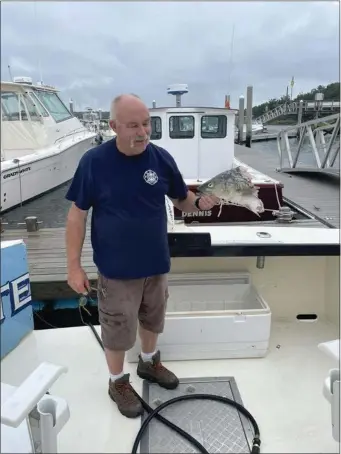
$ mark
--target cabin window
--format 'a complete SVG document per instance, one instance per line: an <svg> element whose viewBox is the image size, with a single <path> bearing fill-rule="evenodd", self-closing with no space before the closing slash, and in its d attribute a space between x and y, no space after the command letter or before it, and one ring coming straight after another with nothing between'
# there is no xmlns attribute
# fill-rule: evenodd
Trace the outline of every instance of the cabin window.
<svg viewBox="0 0 341 454"><path fill-rule="evenodd" d="M40 121L41 116L40 115L40 114L32 100L29 96L25 94L23 97L25 101L27 109L28 112L31 120L34 121Z"/></svg>
<svg viewBox="0 0 341 454"><path fill-rule="evenodd" d="M151 117L151 140L160 140L162 137L162 127L161 118L159 117Z"/></svg>
<svg viewBox="0 0 341 454"><path fill-rule="evenodd" d="M225 138L227 134L227 117L224 115L205 115L207 116L202 116L201 121L201 137L204 138L214 139L215 138Z"/></svg>
<svg viewBox="0 0 341 454"><path fill-rule="evenodd" d="M169 120L169 134L170 138L175 139L189 139L194 138L194 116L171 116Z"/></svg>
<svg viewBox="0 0 341 454"><path fill-rule="evenodd" d="M38 98L46 108L56 122L61 122L66 120L72 118L72 116L68 109L57 95L56 93L43 91L38 89L36 92Z"/></svg>
<svg viewBox="0 0 341 454"><path fill-rule="evenodd" d="M39 111L43 117L49 117L49 114L44 106L34 93L31 92L27 95L29 95L32 100L32 101L34 104L39 110Z"/></svg>
<svg viewBox="0 0 341 454"><path fill-rule="evenodd" d="M27 112L20 96L15 92L1 92L1 116L3 121L18 121L22 120L23 121L28 120Z"/></svg>

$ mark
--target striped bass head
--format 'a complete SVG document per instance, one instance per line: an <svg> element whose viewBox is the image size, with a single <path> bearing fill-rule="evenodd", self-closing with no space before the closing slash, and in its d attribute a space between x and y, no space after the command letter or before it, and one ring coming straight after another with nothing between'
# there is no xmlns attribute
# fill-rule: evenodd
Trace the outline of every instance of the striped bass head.
<svg viewBox="0 0 341 454"><path fill-rule="evenodd" d="M251 175L243 168L240 166L221 173L202 184L197 188L198 194L213 196L219 198L221 202L234 205L243 206L259 216L259 213L264 212L264 206L262 201L258 197L259 188L254 186Z"/></svg>

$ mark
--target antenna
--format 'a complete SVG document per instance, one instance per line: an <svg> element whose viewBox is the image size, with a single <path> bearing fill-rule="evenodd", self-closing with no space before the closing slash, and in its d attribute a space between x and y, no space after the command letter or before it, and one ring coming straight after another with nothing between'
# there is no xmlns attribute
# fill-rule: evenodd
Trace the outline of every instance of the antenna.
<svg viewBox="0 0 341 454"><path fill-rule="evenodd" d="M38 68L40 80L40 84L43 85L42 71L41 66L41 62L39 52L38 53ZM38 32L38 24L37 13L37 9L36 0L34 2L34 11L35 27Z"/></svg>
<svg viewBox="0 0 341 454"><path fill-rule="evenodd" d="M13 77L11 72L11 68L9 64L8 67L8 68L10 79L13 83Z"/></svg>
<svg viewBox="0 0 341 454"><path fill-rule="evenodd" d="M231 92L230 89L231 76L233 61L233 54L234 38L235 24L233 24L232 31L231 43L230 54L229 70L228 77L228 86L229 92Z"/></svg>

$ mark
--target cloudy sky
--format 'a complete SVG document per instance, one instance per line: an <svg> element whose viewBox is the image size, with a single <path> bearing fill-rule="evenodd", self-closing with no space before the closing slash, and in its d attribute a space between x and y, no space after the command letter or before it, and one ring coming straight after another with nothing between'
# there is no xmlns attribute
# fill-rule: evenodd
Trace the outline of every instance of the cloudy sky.
<svg viewBox="0 0 341 454"><path fill-rule="evenodd" d="M108 110L112 98L121 92L134 92L140 95L149 106L154 98L158 105L174 105L175 100L165 92L169 83L187 83L190 92L183 97L183 105L206 105L223 106L225 94L230 94L232 107L237 107L239 95L245 94L248 83L254 86L254 105L284 94L291 77L295 76L294 95L301 91L308 91L320 84L326 84L339 80L339 2L334 2L160 2L1 2L1 79L9 80L8 64L14 76L31 76L34 81L40 80L39 60L43 82L57 86L62 92L63 100L73 98L76 110L88 106ZM234 27L232 60L231 53L232 31Z"/></svg>

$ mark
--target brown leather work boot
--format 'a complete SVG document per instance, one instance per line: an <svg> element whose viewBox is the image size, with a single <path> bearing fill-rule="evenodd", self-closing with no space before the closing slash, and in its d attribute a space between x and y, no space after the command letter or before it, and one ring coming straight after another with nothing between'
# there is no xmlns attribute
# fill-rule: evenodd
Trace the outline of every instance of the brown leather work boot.
<svg viewBox="0 0 341 454"><path fill-rule="evenodd" d="M143 413L143 409L142 405L140 401L134 393L132 387L129 382L130 374L125 374L122 378L118 379L114 382L109 379L109 395L112 400L117 404L118 409L121 413L123 415L129 418L133 418L137 417Z"/></svg>
<svg viewBox="0 0 341 454"><path fill-rule="evenodd" d="M139 377L158 384L162 387L168 389L174 389L178 386L179 382L178 378L173 373L163 366L160 360L160 351L157 351L152 360L152 362L144 362L139 355L139 361L137 369L137 374Z"/></svg>

